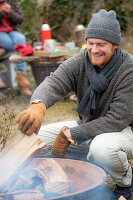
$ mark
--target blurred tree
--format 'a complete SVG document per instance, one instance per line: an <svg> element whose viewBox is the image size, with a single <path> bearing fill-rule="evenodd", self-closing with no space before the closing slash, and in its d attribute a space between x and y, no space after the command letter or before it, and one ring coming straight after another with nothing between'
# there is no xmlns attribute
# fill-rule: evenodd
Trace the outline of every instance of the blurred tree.
<svg viewBox="0 0 133 200"><path fill-rule="evenodd" d="M24 33L27 39L28 40L32 39L33 41L40 40L40 31L42 23L41 20L41 16L42 12L40 8L38 8L38 4L37 2L39 1L35 0L20 0L20 4L23 10L23 11L25 18L24 22L23 23L21 27L20 25L20 27Z"/></svg>
<svg viewBox="0 0 133 200"><path fill-rule="evenodd" d="M50 25L52 32L52 37L62 42L71 41L74 39L74 32L76 25L81 24L85 26L88 24L92 14L103 8L107 10L112 9L116 11L118 20L119 20L123 34L127 31L133 32L132 28L133 20L133 0L98 0L100 1L94 0L20 0L21 5L25 16L25 20L21 27L22 31L26 34L27 39L31 39L35 41L40 41L40 32L42 24L47 23Z"/></svg>
<svg viewBox="0 0 133 200"><path fill-rule="evenodd" d="M67 38L68 41L73 39L74 35L74 31L77 24L81 24L86 25L88 18L89 13L91 13L92 4L93 0L63 0L65 1L59 0L53 0L51 4L47 5L46 3L44 7L44 11L45 15L43 17L43 23L47 23L51 26L54 37L60 41L64 42Z"/></svg>

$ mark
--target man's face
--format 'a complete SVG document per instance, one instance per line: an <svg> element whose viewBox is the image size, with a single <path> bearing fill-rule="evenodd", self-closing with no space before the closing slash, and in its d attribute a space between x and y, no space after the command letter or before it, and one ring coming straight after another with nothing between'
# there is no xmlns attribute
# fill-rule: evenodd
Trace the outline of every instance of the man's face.
<svg viewBox="0 0 133 200"><path fill-rule="evenodd" d="M100 67L104 67L109 61L113 55L115 50L117 47L117 45L114 45L110 42L106 41L102 39L90 38L88 38L87 41L87 45L88 55L92 64Z"/></svg>

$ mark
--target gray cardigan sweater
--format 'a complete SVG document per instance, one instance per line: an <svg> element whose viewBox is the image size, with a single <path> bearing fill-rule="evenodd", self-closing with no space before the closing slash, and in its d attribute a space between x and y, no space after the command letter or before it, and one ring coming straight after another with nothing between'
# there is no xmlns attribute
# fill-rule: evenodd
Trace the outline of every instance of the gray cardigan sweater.
<svg viewBox="0 0 133 200"><path fill-rule="evenodd" d="M121 52L123 53L123 63L117 71L110 83L107 89L102 95L96 109L95 113L89 118L84 116L79 115L79 126L70 129L72 136L73 140L79 144L85 140L92 139L96 136L102 133L116 132L121 131L128 126L133 126L133 56L125 52ZM77 96L77 103L79 104L87 89L89 85L89 82L86 73L85 68L85 64L84 51L86 50L81 50L78 54L68 59L61 64L54 73L51 73L50 76L46 77L44 81L38 86L32 96L31 101L40 100L45 103L46 107L48 108L60 100L67 94L71 91L74 91Z"/></svg>

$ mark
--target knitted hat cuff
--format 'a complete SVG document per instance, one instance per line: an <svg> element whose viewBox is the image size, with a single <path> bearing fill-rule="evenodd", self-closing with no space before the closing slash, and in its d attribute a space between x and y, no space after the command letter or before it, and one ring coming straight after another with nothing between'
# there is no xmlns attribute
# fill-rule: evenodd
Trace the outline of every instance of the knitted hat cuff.
<svg viewBox="0 0 133 200"><path fill-rule="evenodd" d="M92 38L96 38L105 40L117 45L121 44L120 43L121 38L120 34L118 34L110 30L106 29L90 28L88 30L87 28L85 35L85 39Z"/></svg>

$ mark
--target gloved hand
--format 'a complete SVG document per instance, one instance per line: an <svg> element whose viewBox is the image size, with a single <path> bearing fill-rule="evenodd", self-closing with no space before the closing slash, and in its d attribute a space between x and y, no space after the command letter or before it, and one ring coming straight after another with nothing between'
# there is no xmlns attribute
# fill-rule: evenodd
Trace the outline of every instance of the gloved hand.
<svg viewBox="0 0 133 200"><path fill-rule="evenodd" d="M54 157L58 157L57 156L61 157L65 154L64 153L67 149L70 144L69 140L67 138L63 132L64 131L69 128L66 126L64 126L60 131L58 135L56 137L52 145L52 150L51 150Z"/></svg>
<svg viewBox="0 0 133 200"><path fill-rule="evenodd" d="M31 135L33 132L37 134L41 126L43 119L44 116L46 111L46 107L44 103L40 102L36 103L33 103L25 110L17 115L16 119L15 120L17 124L18 122L18 129L22 131L22 133L29 135Z"/></svg>

